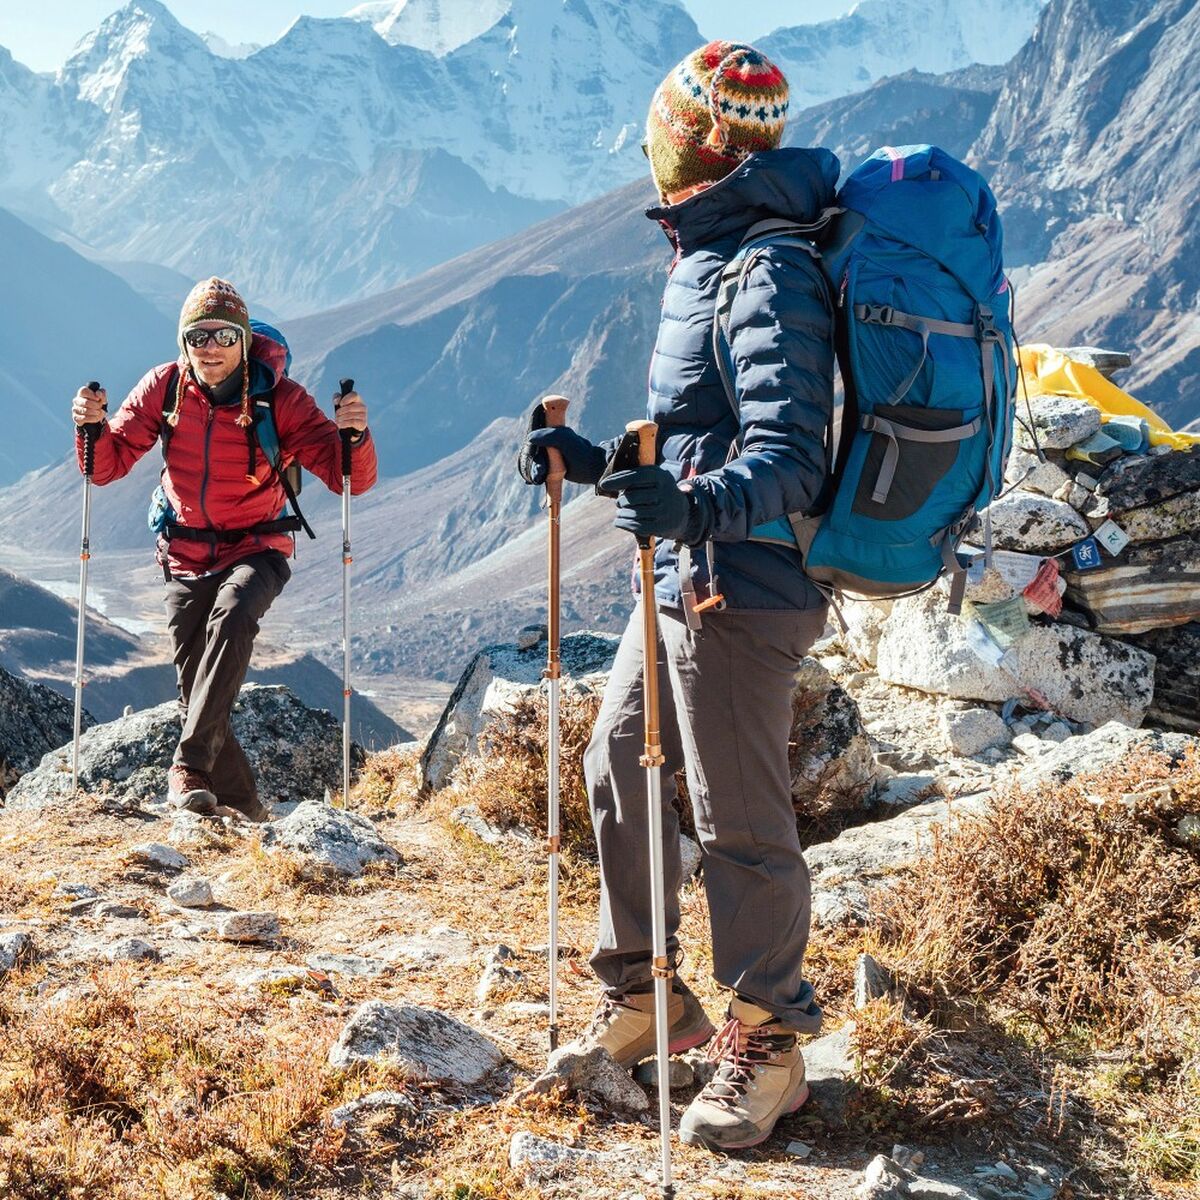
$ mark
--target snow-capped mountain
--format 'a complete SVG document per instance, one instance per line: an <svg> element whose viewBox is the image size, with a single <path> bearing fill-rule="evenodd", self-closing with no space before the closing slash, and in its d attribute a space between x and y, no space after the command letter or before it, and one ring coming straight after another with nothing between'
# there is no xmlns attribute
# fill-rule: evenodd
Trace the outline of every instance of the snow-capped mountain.
<svg viewBox="0 0 1200 1200"><path fill-rule="evenodd" d="M512 7L510 0L478 0L473 4L463 4L450 0L373 0L349 10L346 16L371 24L380 35L391 43L410 45L443 56L475 39L493 27Z"/></svg>
<svg viewBox="0 0 1200 1200"><path fill-rule="evenodd" d="M212 52L221 57L235 59L245 58L262 48L261 44L255 43L231 43L215 32L207 31L201 35L202 39Z"/></svg>
<svg viewBox="0 0 1200 1200"><path fill-rule="evenodd" d="M226 57L178 22L159 0L132 0L83 40L54 79L41 78L0 54L0 201L42 230L59 229L112 260L153 263L190 275L226 272L278 313L306 312L397 284L413 274L646 174L638 146L648 101L665 70L701 41L697 28L679 0L411 0L361 5L342 19L298 18L277 42L244 58ZM797 112L807 97L866 86L879 72L961 65L984 52L967 17L982 1L920 0L869 0L841 21L774 34L767 42L791 70ZM1012 0L1004 31L991 46L992 59L1025 36L1041 0Z"/></svg>
<svg viewBox="0 0 1200 1200"><path fill-rule="evenodd" d="M975 63L1000 64L1011 59L1029 37L1046 0L1008 0L1000 16L995 0L862 0L847 15L823 22L780 29L759 41L759 46L777 61L789 78L792 111L866 89L877 80L911 69L940 74Z"/></svg>

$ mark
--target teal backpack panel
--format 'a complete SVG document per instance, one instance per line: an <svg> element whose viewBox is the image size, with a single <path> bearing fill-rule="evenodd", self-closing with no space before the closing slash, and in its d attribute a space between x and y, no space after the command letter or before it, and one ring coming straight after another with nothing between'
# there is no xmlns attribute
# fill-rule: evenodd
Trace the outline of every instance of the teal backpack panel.
<svg viewBox="0 0 1200 1200"><path fill-rule="evenodd" d="M852 173L839 193L841 212L823 249L823 262L838 299L838 353L846 394L833 497L820 519L796 523L809 577L845 592L870 597L899 596L927 587L946 570L962 575L957 546L976 518L999 494L1010 447L1017 371L1012 326L1012 291L1003 271L1001 226L992 192L977 173L935 146L878 150Z"/></svg>

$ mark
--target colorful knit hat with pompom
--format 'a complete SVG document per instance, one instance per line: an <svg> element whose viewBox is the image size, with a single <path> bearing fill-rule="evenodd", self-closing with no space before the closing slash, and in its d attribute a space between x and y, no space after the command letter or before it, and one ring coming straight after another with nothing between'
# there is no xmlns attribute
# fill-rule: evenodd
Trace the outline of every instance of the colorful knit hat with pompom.
<svg viewBox="0 0 1200 1200"><path fill-rule="evenodd" d="M788 113L788 84L781 70L760 52L745 44L714 40L686 57L667 75L652 97L647 124L647 152L656 186L663 198L682 198L724 178L752 153L779 147Z"/></svg>
<svg viewBox="0 0 1200 1200"><path fill-rule="evenodd" d="M188 329L204 322L220 322L240 330L243 362L241 408L237 424L248 428L252 422L249 400L249 353L252 337L247 305L233 284L215 276L197 283L188 294L181 309L177 334L186 370L180 373L176 404L168 419L173 425L177 424L182 403L186 376L193 373L183 336Z"/></svg>

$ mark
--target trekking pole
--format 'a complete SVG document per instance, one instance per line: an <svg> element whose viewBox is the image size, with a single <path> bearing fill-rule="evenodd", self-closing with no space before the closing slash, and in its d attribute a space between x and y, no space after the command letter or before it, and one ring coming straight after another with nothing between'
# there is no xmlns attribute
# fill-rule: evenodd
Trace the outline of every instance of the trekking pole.
<svg viewBox="0 0 1200 1200"><path fill-rule="evenodd" d="M546 488L549 511L548 538L548 652L544 676L549 682L549 729L547 850L549 857L549 1047L553 1052L558 1046L557 995L560 822L560 690L561 667L560 652L560 525L562 490L566 469L561 452L547 447L548 469ZM542 400L547 428L565 425L569 400L555 394Z"/></svg>
<svg viewBox="0 0 1200 1200"><path fill-rule="evenodd" d="M72 795L78 791L80 742L82 714L82 700L88 569L90 557L90 518L92 477L94 472L94 449L99 430L99 423L83 425L84 447L84 477L77 632L76 659L74 685L73 740L72 761ZM88 381L88 390L98 394L102 387L98 381Z"/></svg>
<svg viewBox="0 0 1200 1200"><path fill-rule="evenodd" d="M671 1128L670 1119L668 990L674 971L668 959L666 945L662 809L660 769L665 760L661 747L657 660L657 639L654 576L654 536L637 536L643 627L644 752L639 763L646 769L652 912L652 942L661 1160L660 1193L664 1200L671 1200L675 1193L671 1172L670 1145ZM635 421L626 426L627 432L638 436L638 466L655 465L657 425L649 421Z"/></svg>
<svg viewBox="0 0 1200 1200"><path fill-rule="evenodd" d="M342 613L343 687L343 779L342 802L343 808L348 807L350 786L351 701L352 690L350 682L351 660L350 617L350 571L352 561L350 523L351 474L351 430L340 430L342 478L342 559L343 564ZM354 379L346 378L341 380L338 401L353 391Z"/></svg>

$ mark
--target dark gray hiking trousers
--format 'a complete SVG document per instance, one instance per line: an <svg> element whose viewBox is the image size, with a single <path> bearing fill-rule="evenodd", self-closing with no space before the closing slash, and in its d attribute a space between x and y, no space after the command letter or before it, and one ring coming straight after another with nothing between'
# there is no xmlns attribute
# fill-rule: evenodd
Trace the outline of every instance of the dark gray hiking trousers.
<svg viewBox="0 0 1200 1200"><path fill-rule="evenodd" d="M658 661L664 764L661 769L668 952L674 956L678 946L680 863L674 774L684 770L703 858L703 875L711 921L714 977L739 995L779 1016L789 1027L807 1033L819 1030L822 1014L801 974L810 925L810 880L799 842L791 796L788 753L795 668L825 627L825 607L816 610L732 611L705 614L701 631L689 631L679 609L660 609ZM620 644L584 762L600 861L601 887L598 942L590 963L611 995L651 981L651 920L646 772L638 761L643 749L642 630L640 609L635 609Z"/></svg>
<svg viewBox="0 0 1200 1200"><path fill-rule="evenodd" d="M183 731L172 761L210 774L218 802L240 809L253 809L258 794L254 774L231 728L230 715L249 666L253 645L261 620L290 577L292 571L284 554L270 549L242 560L221 572L197 579L173 578L165 584L168 628L172 640Z"/></svg>

